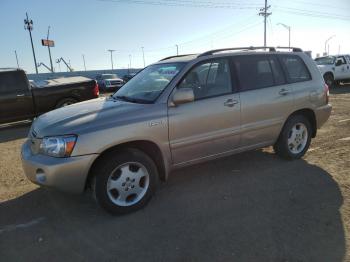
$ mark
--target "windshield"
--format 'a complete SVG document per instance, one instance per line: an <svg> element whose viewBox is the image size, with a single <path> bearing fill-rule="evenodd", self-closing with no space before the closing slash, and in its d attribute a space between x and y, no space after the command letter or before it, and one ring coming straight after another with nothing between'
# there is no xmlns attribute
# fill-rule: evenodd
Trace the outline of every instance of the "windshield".
<svg viewBox="0 0 350 262"><path fill-rule="evenodd" d="M335 63L335 59L337 59L333 56L330 56L326 57L316 58L315 61L317 65L331 65Z"/></svg>
<svg viewBox="0 0 350 262"><path fill-rule="evenodd" d="M115 74L104 74L103 76L102 74L102 79L115 79L119 77Z"/></svg>
<svg viewBox="0 0 350 262"><path fill-rule="evenodd" d="M169 63L163 64L152 65L146 68L135 76L128 82L118 91L112 96L115 98L135 102L151 103L154 102L171 81L180 71L184 67L185 63Z"/></svg>

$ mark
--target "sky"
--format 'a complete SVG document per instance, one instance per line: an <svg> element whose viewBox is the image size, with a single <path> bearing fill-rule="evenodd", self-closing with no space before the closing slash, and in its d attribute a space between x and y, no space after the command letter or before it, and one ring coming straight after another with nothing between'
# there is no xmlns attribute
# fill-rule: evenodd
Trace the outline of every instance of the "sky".
<svg viewBox="0 0 350 262"><path fill-rule="evenodd" d="M49 65L48 48L41 45L41 39L45 38L50 25L50 39L55 40L55 46L51 50L55 71L66 70L65 65L54 62L62 56L75 71L84 70L83 54L85 58L87 70L110 69L111 63L109 49L117 50L113 53L114 68L128 68L129 64L134 68L143 67L143 59L142 46L144 49L146 66L167 56L176 55L176 44L180 54L200 53L211 49L244 46L263 46L264 18L258 15L260 8L264 6L264 0L105 0L0 0L0 37L0 67L17 67L15 53L15 49L18 55L19 66L29 73L35 72L29 33L23 28L26 11L35 24L32 32L37 62ZM318 0L268 0L272 14L267 18L267 46L288 46L288 30L277 23L282 23L291 27L291 45L312 51L313 56L324 53L326 40L333 36L329 43L330 54L346 53L350 55L350 0L336 0L330 1ZM49 72L42 65L38 72Z"/></svg>

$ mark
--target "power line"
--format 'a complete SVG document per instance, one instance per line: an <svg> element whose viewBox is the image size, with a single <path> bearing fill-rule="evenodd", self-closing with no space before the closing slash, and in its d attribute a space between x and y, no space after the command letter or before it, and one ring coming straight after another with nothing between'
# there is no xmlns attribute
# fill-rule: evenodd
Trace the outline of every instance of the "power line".
<svg viewBox="0 0 350 262"><path fill-rule="evenodd" d="M233 9L254 9L258 8L258 4L236 3L227 3L205 2L190 1L172 0L154 0L150 1L142 0L99 0L97 1L104 2L110 2L122 4L130 4L153 5L163 6L176 7L187 7L210 8Z"/></svg>
<svg viewBox="0 0 350 262"><path fill-rule="evenodd" d="M276 6L276 9L279 11L286 13L300 15L309 17L324 18L330 19L345 20L350 20L350 17L337 14L330 13L326 12L321 12L308 10L302 9L285 7L281 6Z"/></svg>
<svg viewBox="0 0 350 262"><path fill-rule="evenodd" d="M334 6L332 5L320 3L310 2L305 1L293 0L293 3L311 5L314 7L315 6L323 7L328 8L338 9L342 10L350 8L348 7L350 6L346 7Z"/></svg>

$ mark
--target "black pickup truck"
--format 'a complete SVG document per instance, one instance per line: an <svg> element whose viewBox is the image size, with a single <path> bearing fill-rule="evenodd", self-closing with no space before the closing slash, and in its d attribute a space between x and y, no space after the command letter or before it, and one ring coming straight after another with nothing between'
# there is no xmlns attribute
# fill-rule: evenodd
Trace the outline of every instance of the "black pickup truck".
<svg viewBox="0 0 350 262"><path fill-rule="evenodd" d="M20 69L0 69L0 124L30 119L44 113L66 105L99 97L99 89L95 80L81 77L82 78L74 78L75 80L71 82L67 81L52 81L47 85L40 87L30 84L24 71Z"/></svg>

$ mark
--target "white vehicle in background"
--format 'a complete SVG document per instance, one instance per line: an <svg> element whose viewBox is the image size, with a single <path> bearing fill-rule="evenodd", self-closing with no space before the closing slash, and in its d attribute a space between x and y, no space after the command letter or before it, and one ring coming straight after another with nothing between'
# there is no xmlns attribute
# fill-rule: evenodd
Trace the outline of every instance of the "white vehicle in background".
<svg viewBox="0 0 350 262"><path fill-rule="evenodd" d="M330 87L334 86L334 84L338 84L342 81L350 79L350 55L338 55L334 56L327 56L316 58L315 61L321 73L322 74L327 85Z"/></svg>

